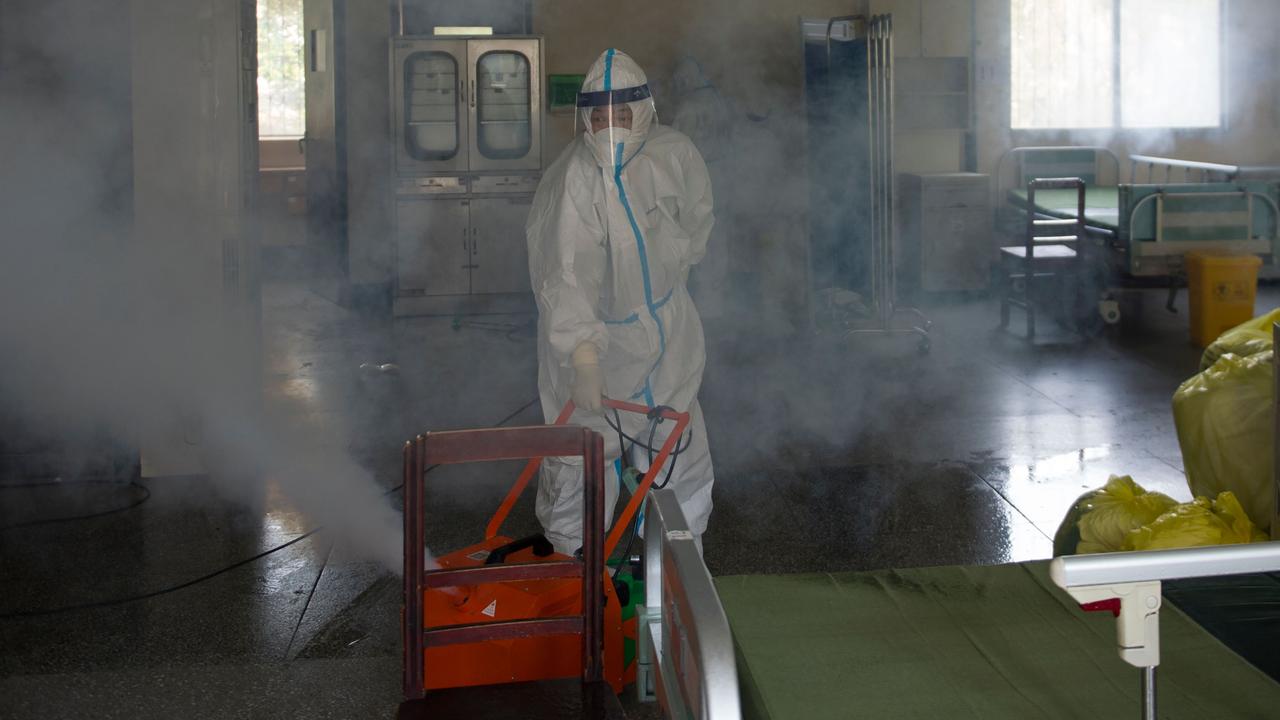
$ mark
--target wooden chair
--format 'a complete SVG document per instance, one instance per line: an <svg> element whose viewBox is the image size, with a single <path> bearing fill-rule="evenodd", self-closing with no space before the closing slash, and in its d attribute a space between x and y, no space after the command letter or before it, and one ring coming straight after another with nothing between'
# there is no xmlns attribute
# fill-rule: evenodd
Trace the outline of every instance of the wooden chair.
<svg viewBox="0 0 1280 720"><path fill-rule="evenodd" d="M398 716L406 720L417 718L558 718L609 719L625 717L616 696L603 680L604 464L603 440L599 434L577 426L537 426L533 427L444 432L420 435L405 446L404 525L405 556L404 577L404 700ZM432 465L520 459L551 456L581 456L584 460L584 544L580 559L434 570L425 569L423 482L426 469ZM581 677L424 691L424 652L427 647L562 634L580 634L583 661ZM554 578L582 578L583 615L424 629L423 591L432 588Z"/></svg>
<svg viewBox="0 0 1280 720"><path fill-rule="evenodd" d="M1004 275L1004 290L1001 301L1001 328L1007 328L1010 320L1010 307L1019 307L1025 312L1028 341L1035 336L1036 292L1040 283L1062 281L1069 290L1074 303L1079 303L1079 285L1083 276L1085 227L1085 182L1080 178L1044 178L1030 180L1027 185L1026 212L1026 226L1023 245L1001 247L1001 265ZM1076 189L1076 213L1074 218L1036 218L1035 191L1049 189ZM1040 234L1043 229L1051 230L1052 235ZM1072 307L1070 317L1080 317ZM1070 235L1062 233L1069 228Z"/></svg>

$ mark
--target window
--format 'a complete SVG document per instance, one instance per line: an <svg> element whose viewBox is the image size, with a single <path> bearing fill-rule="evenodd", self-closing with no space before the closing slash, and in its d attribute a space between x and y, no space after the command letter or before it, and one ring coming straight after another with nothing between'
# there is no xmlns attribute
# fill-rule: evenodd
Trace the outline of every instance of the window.
<svg viewBox="0 0 1280 720"><path fill-rule="evenodd" d="M258 72L259 136L264 138L279 137L302 137L305 132L305 79L303 17L303 0L257 0L258 56Z"/></svg>
<svg viewBox="0 0 1280 720"><path fill-rule="evenodd" d="M1222 101L1220 65L1220 0L1011 0L1011 128L1170 128L1219 127Z"/></svg>

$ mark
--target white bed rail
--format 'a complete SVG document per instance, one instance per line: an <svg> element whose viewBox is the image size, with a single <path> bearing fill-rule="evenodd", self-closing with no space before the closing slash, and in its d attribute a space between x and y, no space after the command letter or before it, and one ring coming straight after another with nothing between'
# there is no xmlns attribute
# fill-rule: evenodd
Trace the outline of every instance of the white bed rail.
<svg viewBox="0 0 1280 720"><path fill-rule="evenodd" d="M740 720L741 714L734 647L728 622L694 535L690 531L672 490L651 490L646 500L645 523L645 604L638 609L637 693L642 701L659 701L666 717L682 720Z"/></svg>
<svg viewBox="0 0 1280 720"><path fill-rule="evenodd" d="M1183 183L1194 182L1193 173L1199 173L1198 181L1203 183L1233 180L1240 172L1240 166L1233 165L1184 160L1144 155L1129 155L1131 182L1138 183L1140 165L1146 169L1146 184L1160 182L1169 183L1175 181L1174 170L1180 170ZM1165 172L1162 181L1155 178L1160 168Z"/></svg>
<svg viewBox="0 0 1280 720"><path fill-rule="evenodd" d="M1161 582L1167 580L1280 571L1280 541L1249 544L1150 551L1095 554L1054 558L1050 566L1050 575L1054 582L1065 590L1086 610L1112 611L1117 619L1117 649L1122 660L1142 670L1142 717L1146 720L1156 719L1156 669L1160 661L1159 634L1159 611L1162 603Z"/></svg>

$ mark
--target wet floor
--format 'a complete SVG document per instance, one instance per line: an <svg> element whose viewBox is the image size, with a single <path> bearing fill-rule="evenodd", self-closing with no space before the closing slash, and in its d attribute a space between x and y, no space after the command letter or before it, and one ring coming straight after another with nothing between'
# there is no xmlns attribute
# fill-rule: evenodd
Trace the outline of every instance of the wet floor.
<svg viewBox="0 0 1280 720"><path fill-rule="evenodd" d="M921 357L910 340L864 337L854 344L833 339L768 338L743 317L735 327L710 327L711 349L702 396L717 473L714 510L704 544L707 564L715 574L851 570L948 564L990 564L1049 557L1054 530L1070 502L1114 473L1132 474L1143 486L1188 499L1170 409L1171 394L1198 365L1198 352L1187 344L1186 315L1168 315L1154 294L1136 325L1085 342L1051 325L1035 345L996 331L997 309L989 300L926 308L934 322L933 352ZM0 717L261 717L391 717L399 695L399 581L381 565L360 558L330 532L320 531L278 488L266 487L251 501L229 502L202 477L151 479L129 484L73 483L65 476L60 484L5 489L0 522ZM351 313L305 286L281 284L265 290L265 394L268 411L332 431L394 501L402 441L423 430L537 423L535 345L523 316L488 317L480 326L438 318L371 320ZM475 542L514 474L512 466L482 472L443 472L430 476L428 545L445 551ZM531 501L517 506L510 534L533 530ZM1276 305L1277 293L1263 288L1259 310Z"/></svg>

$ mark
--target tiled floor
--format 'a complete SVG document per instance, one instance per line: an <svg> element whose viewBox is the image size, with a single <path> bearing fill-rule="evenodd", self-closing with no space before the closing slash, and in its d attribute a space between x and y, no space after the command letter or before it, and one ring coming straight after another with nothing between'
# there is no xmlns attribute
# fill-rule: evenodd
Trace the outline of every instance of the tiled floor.
<svg viewBox="0 0 1280 720"><path fill-rule="evenodd" d="M705 541L705 561L717 575L1019 561L1050 556L1052 536L1070 501L1114 472L1132 474L1142 485L1187 498L1169 404L1174 389L1197 367L1198 353L1186 343L1185 315L1167 315L1154 295L1137 326L1083 343L1065 335L1031 344L995 331L995 305L982 300L927 308L936 325L932 355L919 357L912 342L887 339L771 341L746 329L709 328L713 343L702 396L717 469L715 509ZM201 476L141 481L150 498L131 510L95 518L0 531L0 717L308 717L390 717L399 697L399 584L392 572L358 556L339 531L305 535L317 525L277 488L260 488L250 502L229 502ZM385 492L400 483L400 443L422 430L541 422L536 396L534 343L525 317L483 318L509 327L453 325L448 317L377 321L358 317L299 285L276 285L265 291L267 412L332 433ZM456 468L431 475L429 545L438 550L473 543L516 470L504 467L481 472ZM8 489L0 509L0 527L38 517L86 513L134 502L144 493L138 486L89 485L81 487ZM146 599L59 611L169 588L210 574L207 579ZM530 502L518 506L513 532L534 529ZM211 574L292 540L294 544L215 575ZM1258 309L1275 306L1277 294L1265 289ZM355 527L349 534L387 530Z"/></svg>

